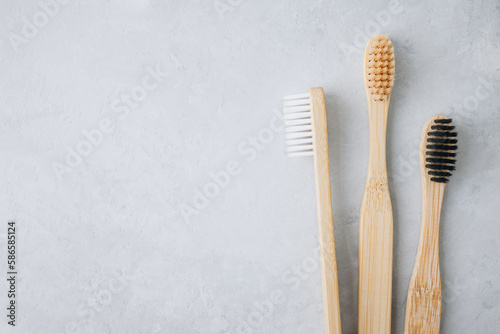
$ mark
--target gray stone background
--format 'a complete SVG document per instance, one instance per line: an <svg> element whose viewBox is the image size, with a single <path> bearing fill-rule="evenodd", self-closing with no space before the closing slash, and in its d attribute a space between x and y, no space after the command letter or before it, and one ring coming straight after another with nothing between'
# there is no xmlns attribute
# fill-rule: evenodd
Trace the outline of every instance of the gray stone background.
<svg viewBox="0 0 500 334"><path fill-rule="evenodd" d="M327 100L333 203L340 283L343 333L356 333L358 220L368 158L368 123L362 75L362 51L369 36L379 31L388 34L394 43L397 64L388 125L388 167L394 215L393 333L402 333L407 289L417 249L420 228L421 194L418 148L422 127L427 119L438 112L453 118L459 133L458 168L446 190L441 223L440 249L443 292L442 333L498 333L500 325L499 204L500 192L499 81L500 3L496 1L267 1L227 0L207 1L113 0L0 1L0 213L1 272L6 272L6 223L11 218L18 223L18 292L17 327L6 325L7 281L0 279L1 333L322 333L323 328L313 167L311 159L289 159L284 156L284 137L278 117L282 95L305 92L309 87L324 86Z"/></svg>

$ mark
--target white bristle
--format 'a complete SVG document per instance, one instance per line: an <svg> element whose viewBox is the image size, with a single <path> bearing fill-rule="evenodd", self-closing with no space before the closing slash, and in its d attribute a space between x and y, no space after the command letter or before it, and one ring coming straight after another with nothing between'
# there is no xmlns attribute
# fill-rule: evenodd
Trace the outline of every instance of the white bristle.
<svg viewBox="0 0 500 334"><path fill-rule="evenodd" d="M283 106L286 107L301 106L310 104L310 100L308 97L307 99L291 100L283 101Z"/></svg>
<svg viewBox="0 0 500 334"><path fill-rule="evenodd" d="M285 115L286 114L289 114L299 112L305 112L310 111L310 105L302 105L302 106L284 107L283 111Z"/></svg>
<svg viewBox="0 0 500 334"><path fill-rule="evenodd" d="M284 115L284 119L287 120L303 118L308 118L310 119L312 115L311 112L295 112L297 113L292 113L286 114Z"/></svg>
<svg viewBox="0 0 500 334"><path fill-rule="evenodd" d="M285 132L287 133L292 132L298 132L311 131L312 133L312 125L300 125L296 126L289 126L285 128Z"/></svg>
<svg viewBox="0 0 500 334"><path fill-rule="evenodd" d="M285 136L286 139L295 139L299 138L312 137L312 131L308 131L310 132L298 132L286 133Z"/></svg>
<svg viewBox="0 0 500 334"><path fill-rule="evenodd" d="M307 145L299 145L287 147L287 152L292 152L313 150L313 145L311 144Z"/></svg>
<svg viewBox="0 0 500 334"><path fill-rule="evenodd" d="M284 100L282 101L291 100L295 100L299 99L308 98L310 97L310 94L308 93L304 93L302 94L296 94L284 96L282 99Z"/></svg>
<svg viewBox="0 0 500 334"><path fill-rule="evenodd" d="M302 119L286 120L285 123L286 126L301 125L307 124L311 124L311 119L309 119L305 118L307 119Z"/></svg>
<svg viewBox="0 0 500 334"><path fill-rule="evenodd" d="M313 133L311 105L310 95L308 93L304 94L296 94L283 97L283 109L285 124L286 152L289 157L309 156L313 155L314 146L312 137Z"/></svg>
<svg viewBox="0 0 500 334"><path fill-rule="evenodd" d="M298 138L300 139L295 139L287 140L286 145L291 146L303 144L313 143L313 139L311 138Z"/></svg>

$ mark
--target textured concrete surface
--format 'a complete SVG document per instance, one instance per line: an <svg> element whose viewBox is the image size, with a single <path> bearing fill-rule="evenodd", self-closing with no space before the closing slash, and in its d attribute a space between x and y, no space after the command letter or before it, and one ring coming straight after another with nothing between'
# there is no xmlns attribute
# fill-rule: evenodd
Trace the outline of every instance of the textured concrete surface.
<svg viewBox="0 0 500 334"><path fill-rule="evenodd" d="M5 274L7 219L18 221L18 304L16 329L6 325L7 281L0 280L1 333L321 333L323 329L320 281L317 258L317 230L312 159L286 159L280 121L276 115L282 95L305 92L311 86L323 86L327 97L334 220L339 264L343 333L356 333L358 220L368 157L368 122L362 76L362 50L369 36L377 31L389 34L395 46L397 68L388 126L388 165L394 217L393 333L402 333L407 289L419 238L421 202L420 174L417 159L421 129L427 119L438 112L453 118L459 133L458 168L446 190L441 224L441 262L444 296L441 333L497 333L500 325L500 215L499 92L500 11L498 1L284 1L248 1L244 0L190 1L133 0L127 1L12 1L0 0L0 223L1 277Z"/></svg>

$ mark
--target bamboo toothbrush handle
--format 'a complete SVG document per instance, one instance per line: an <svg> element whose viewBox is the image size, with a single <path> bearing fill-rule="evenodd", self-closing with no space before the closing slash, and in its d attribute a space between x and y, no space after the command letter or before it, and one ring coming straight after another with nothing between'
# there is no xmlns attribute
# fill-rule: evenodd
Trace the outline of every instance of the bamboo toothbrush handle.
<svg viewBox="0 0 500 334"><path fill-rule="evenodd" d="M369 177L366 188L360 218L359 253L358 334L390 334L391 320L392 273L393 229L392 218L392 212L387 183L387 179L382 177Z"/></svg>
<svg viewBox="0 0 500 334"><path fill-rule="evenodd" d="M421 233L417 257L408 292L405 325L405 334L439 334L442 300L442 295L439 262L439 231L440 215L445 183L428 182L427 177L423 183L423 209Z"/></svg>
<svg viewBox="0 0 500 334"><path fill-rule="evenodd" d="M330 334L341 334L340 304L339 299L338 280L335 249L330 181L327 124L324 94L322 88L311 88L310 90L313 118L314 163L315 169L316 190L319 233L321 273L323 300L323 307L325 327L325 333Z"/></svg>
<svg viewBox="0 0 500 334"><path fill-rule="evenodd" d="M393 217L387 178L385 149L387 112L389 101L370 101L369 105L370 129L370 150L368 172L360 215L359 236L358 324L358 334L390 334L391 330L392 267L393 243Z"/></svg>

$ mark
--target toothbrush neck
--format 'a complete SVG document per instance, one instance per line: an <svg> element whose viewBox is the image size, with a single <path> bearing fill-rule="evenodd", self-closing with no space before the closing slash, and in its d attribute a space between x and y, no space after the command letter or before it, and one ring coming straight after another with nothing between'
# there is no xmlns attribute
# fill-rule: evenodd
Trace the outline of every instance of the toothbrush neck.
<svg viewBox="0 0 500 334"><path fill-rule="evenodd" d="M387 117L388 101L383 101L377 102L373 101L370 105L369 118L370 141L369 156L370 169L369 169L374 176L387 176L386 165L386 137Z"/></svg>
<svg viewBox="0 0 500 334"><path fill-rule="evenodd" d="M440 219L440 215L442 204L445 185L444 183L430 182L429 183L424 192L423 197L424 208L423 209L423 226L431 235L432 233L433 238L428 240L434 243L438 243L439 229Z"/></svg>
<svg viewBox="0 0 500 334"><path fill-rule="evenodd" d="M440 216L445 185L444 183L429 182L423 189L423 200L422 223L419 250L420 265L422 269L422 273L425 274L431 273L430 277L439 281L439 240Z"/></svg>

